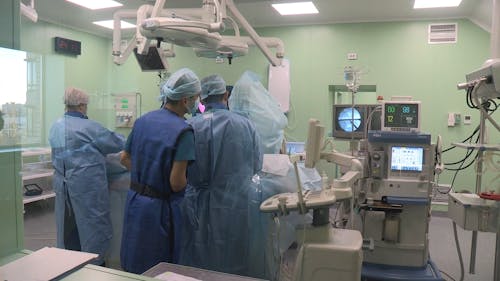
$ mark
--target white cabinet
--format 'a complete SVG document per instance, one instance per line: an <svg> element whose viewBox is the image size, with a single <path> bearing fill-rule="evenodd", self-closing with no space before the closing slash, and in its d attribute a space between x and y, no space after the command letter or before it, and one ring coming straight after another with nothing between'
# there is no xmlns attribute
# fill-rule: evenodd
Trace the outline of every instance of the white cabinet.
<svg viewBox="0 0 500 281"><path fill-rule="evenodd" d="M22 169L21 173L23 184L23 204L55 197L55 193L52 188L52 180L53 170L51 160L51 148L29 148L22 151ZM26 192L28 189L37 190L41 190L41 194L31 195L27 195Z"/></svg>

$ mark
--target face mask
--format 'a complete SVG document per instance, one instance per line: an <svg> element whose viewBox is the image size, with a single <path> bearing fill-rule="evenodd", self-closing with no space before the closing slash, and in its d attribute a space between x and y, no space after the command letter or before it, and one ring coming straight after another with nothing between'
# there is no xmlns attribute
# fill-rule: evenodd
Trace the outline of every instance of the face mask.
<svg viewBox="0 0 500 281"><path fill-rule="evenodd" d="M191 104L188 103L186 106L187 113L189 113L193 115L195 114L198 108L199 104L199 100L198 98Z"/></svg>

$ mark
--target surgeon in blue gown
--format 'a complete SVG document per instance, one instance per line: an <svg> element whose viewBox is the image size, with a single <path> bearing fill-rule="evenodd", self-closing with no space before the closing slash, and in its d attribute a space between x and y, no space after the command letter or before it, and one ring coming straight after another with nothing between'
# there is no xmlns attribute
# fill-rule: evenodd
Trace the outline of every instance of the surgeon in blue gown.
<svg viewBox="0 0 500 281"><path fill-rule="evenodd" d="M227 107L228 94L224 80L218 75L213 75L202 79L201 84L202 88L201 97L206 109L204 113L188 120L195 132L196 160L189 168L188 173L189 187L186 192L183 211L185 221L180 263L186 265L223 272L241 275L248 275L248 268L249 241L248 236L250 226L247 219L248 207L248 194L252 184L252 176L261 169L262 161L262 156L259 137L252 123L247 118L229 111Z"/></svg>
<svg viewBox="0 0 500 281"><path fill-rule="evenodd" d="M180 207L187 182L186 174L188 164L195 159L193 130L184 118L184 114L193 112L197 109L199 96L201 89L200 82L196 74L187 68L183 68L173 73L160 89L160 99L163 103L162 108L147 113L137 119L127 142L125 151L122 155L122 163L131 170L131 182L127 197L125 208L121 248L121 265L124 270L134 273L142 273L160 262L177 263L181 238L181 220Z"/></svg>
<svg viewBox="0 0 500 281"><path fill-rule="evenodd" d="M63 117L56 121L50 129L49 140L52 150L52 161L54 169L53 186L56 194L55 209L57 232L57 247L67 249L95 253L100 256L91 263L99 265L104 264L104 256L109 247L112 236L112 229L110 217L108 186L106 171L106 154L119 152L123 149L125 142L124 137L108 130L96 122L88 119L86 115L89 98L87 94L81 90L74 88L68 88L65 92L64 100L66 107L66 112Z"/></svg>

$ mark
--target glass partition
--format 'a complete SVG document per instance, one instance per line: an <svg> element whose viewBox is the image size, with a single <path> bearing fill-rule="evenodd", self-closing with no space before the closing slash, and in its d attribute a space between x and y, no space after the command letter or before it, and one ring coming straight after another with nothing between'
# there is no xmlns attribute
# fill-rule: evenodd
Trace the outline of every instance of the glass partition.
<svg viewBox="0 0 500 281"><path fill-rule="evenodd" d="M0 229L2 229L2 239L0 239L0 260L24 249L23 203L28 199L24 195L24 187L37 177L28 177L25 171L25 148L42 146L45 142L44 123L42 114L43 110L42 95L42 56L17 50L0 48L0 75L1 79L0 88L0 173L1 180L0 187Z"/></svg>
<svg viewBox="0 0 500 281"><path fill-rule="evenodd" d="M0 77L2 77L2 83L0 83L0 109L2 116L0 122L3 127L0 133L0 146L6 146L16 145L27 146L36 146L43 143L43 137L42 98L42 56L37 54L27 53L22 51L0 48Z"/></svg>

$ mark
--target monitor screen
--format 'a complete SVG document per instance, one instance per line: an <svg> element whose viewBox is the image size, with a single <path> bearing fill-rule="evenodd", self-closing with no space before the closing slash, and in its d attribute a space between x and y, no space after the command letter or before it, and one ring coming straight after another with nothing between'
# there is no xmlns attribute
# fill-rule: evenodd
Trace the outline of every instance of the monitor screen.
<svg viewBox="0 0 500 281"><path fill-rule="evenodd" d="M421 172L423 168L423 159L424 151L422 147L414 147L396 146L391 147L391 171L407 171L411 172L413 171L417 172Z"/></svg>
<svg viewBox="0 0 500 281"><path fill-rule="evenodd" d="M140 54L137 53L137 48L134 49L134 53L137 60L140 66L142 71L159 71L166 70L167 68L167 64L166 62L160 55L158 48L154 47L155 46L150 46L149 49L148 54L144 55Z"/></svg>
<svg viewBox="0 0 500 281"><path fill-rule="evenodd" d="M419 103L397 103L389 102L384 104L383 109L384 120L383 121L383 130L398 131L418 131L419 125Z"/></svg>
<svg viewBox="0 0 500 281"><path fill-rule="evenodd" d="M356 139L360 139L364 137L364 132L368 116L375 108L378 105L368 105L356 105L353 107L350 105L333 105L333 128L332 135L337 138ZM368 129L375 130L380 130L380 114L373 114L371 125Z"/></svg>

